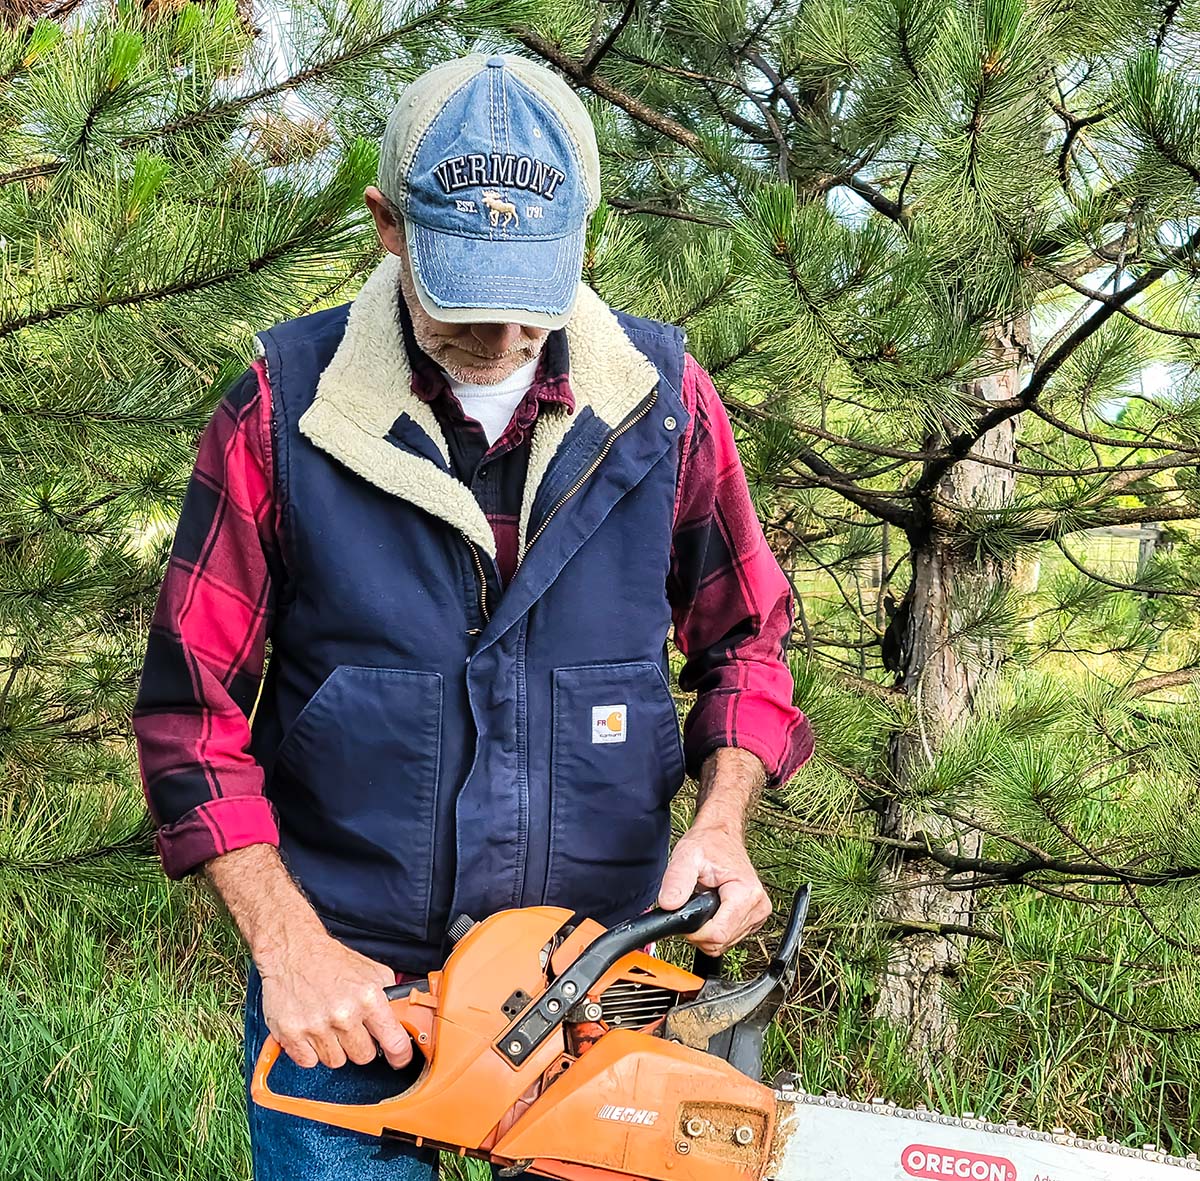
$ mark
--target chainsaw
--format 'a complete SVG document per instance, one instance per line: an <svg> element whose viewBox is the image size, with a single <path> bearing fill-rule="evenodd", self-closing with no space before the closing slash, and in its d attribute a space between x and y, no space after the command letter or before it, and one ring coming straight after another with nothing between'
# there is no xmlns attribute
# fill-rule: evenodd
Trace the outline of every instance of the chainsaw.
<svg viewBox="0 0 1200 1181"><path fill-rule="evenodd" d="M1182 1181L1182 1172L1200 1173L1200 1161L1168 1155L1150 1145L1140 1149L980 1120L803 1093L792 1076L780 1075L770 1087L761 1082L763 1034L794 982L809 894L807 886L798 892L777 951L764 973L746 982L723 981L704 956L688 972L645 951L658 939L696 932L720 907L716 893L703 892L675 911L655 910L607 929L566 909L545 906L508 910L476 923L463 915L450 926L452 949L441 971L385 989L393 1010L425 1061L418 1079L395 1097L371 1104L344 1104L282 1095L269 1089L269 1077L281 1046L269 1036L261 1050L251 1082L251 1099L264 1107L380 1137L390 1137L492 1162L502 1176L533 1175L572 1181L901 1181L906 1178L1021 1181Z"/></svg>

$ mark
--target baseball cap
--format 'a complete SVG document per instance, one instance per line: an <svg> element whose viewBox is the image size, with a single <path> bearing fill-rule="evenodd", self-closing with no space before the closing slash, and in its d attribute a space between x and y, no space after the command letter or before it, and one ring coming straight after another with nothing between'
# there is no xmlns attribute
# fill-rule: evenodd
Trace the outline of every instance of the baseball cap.
<svg viewBox="0 0 1200 1181"><path fill-rule="evenodd" d="M570 316L580 280L587 219L600 199L600 168L594 128L584 104L564 81L545 67L515 54L478 52L434 66L404 88L381 140L378 187L402 213L416 293L427 314L446 322L508 321L552 329L562 327Z"/></svg>

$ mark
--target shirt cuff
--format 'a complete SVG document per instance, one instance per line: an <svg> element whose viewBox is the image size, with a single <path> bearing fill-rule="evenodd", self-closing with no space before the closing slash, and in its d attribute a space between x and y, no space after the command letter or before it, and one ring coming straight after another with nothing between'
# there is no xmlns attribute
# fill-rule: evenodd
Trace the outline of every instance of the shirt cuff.
<svg viewBox="0 0 1200 1181"><path fill-rule="evenodd" d="M684 726L685 769L688 775L699 781L702 764L717 749L728 747L744 749L757 756L763 763L767 773L766 787L774 787L789 780L811 757L814 747L814 736L807 716L792 707L782 708L771 700L744 703L731 712L728 694L715 694L717 700L705 701L703 696L697 701Z"/></svg>
<svg viewBox="0 0 1200 1181"><path fill-rule="evenodd" d="M157 830L155 844L165 872L170 879L178 880L197 870L211 858L249 845L263 843L279 847L278 818L273 804L264 795L221 797L201 804L183 815L180 819Z"/></svg>

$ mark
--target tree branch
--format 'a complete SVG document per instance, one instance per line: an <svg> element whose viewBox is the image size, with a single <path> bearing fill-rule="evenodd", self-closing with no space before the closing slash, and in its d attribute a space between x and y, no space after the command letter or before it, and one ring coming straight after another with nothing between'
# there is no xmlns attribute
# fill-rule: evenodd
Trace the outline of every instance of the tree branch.
<svg viewBox="0 0 1200 1181"><path fill-rule="evenodd" d="M565 54L557 44L528 29L516 29L513 34L519 42L535 52L560 71L577 86L583 86L623 110L637 121L702 157L706 155L705 146L700 137L675 120L655 110L621 90L603 78L583 73L580 63Z"/></svg>
<svg viewBox="0 0 1200 1181"><path fill-rule="evenodd" d="M1107 305L1114 302L1115 296L1086 287L1076 282L1065 272L1044 263L1038 263L1036 268L1052 275L1060 282L1092 301ZM1171 328L1151 322L1117 303L1114 309L1133 322L1156 333L1191 340L1200 340L1200 332Z"/></svg>
<svg viewBox="0 0 1200 1181"><path fill-rule="evenodd" d="M1200 247L1200 229L1189 238L1186 246L1170 252L1168 260L1150 268L1134 282L1102 303L1095 313L1078 326L1047 358L1036 365L1025 388L1019 396L982 415L974 427L951 438L947 443L945 457L929 465L912 490L914 496L923 495L936 486L950 468L962 460L979 440L990 431L1035 404L1053 376L1078 348L1096 332L1127 303L1169 273L1176 264Z"/></svg>
<svg viewBox="0 0 1200 1181"><path fill-rule="evenodd" d="M1126 1016L1092 996L1077 981L1066 979L1064 984L1090 1007L1109 1016L1121 1024L1155 1034L1179 1034L1200 1032L1200 1023L1166 1026L1151 1025Z"/></svg>
<svg viewBox="0 0 1200 1181"><path fill-rule="evenodd" d="M636 202L617 197L607 196L606 200L609 205L626 213L658 216L721 228L728 228L733 224L726 219L698 214L655 204L651 202Z"/></svg>
<svg viewBox="0 0 1200 1181"><path fill-rule="evenodd" d="M1144 586L1117 581L1098 574L1088 569L1069 552L1061 537L1054 539L1056 546L1073 567L1088 578L1099 583L1116 589L1130 591L1142 594L1150 594L1183 597L1200 598L1200 592L1186 589L1168 589Z"/></svg>
<svg viewBox="0 0 1200 1181"><path fill-rule="evenodd" d="M580 64L581 75L585 78L590 77L593 71L615 42L627 24L637 6L638 0L627 0L624 10L612 28L604 39Z"/></svg>
<svg viewBox="0 0 1200 1181"><path fill-rule="evenodd" d="M1200 679L1200 664L1187 667L1153 676L1134 682L1126 690L1134 696L1145 696L1163 689L1186 686Z"/></svg>

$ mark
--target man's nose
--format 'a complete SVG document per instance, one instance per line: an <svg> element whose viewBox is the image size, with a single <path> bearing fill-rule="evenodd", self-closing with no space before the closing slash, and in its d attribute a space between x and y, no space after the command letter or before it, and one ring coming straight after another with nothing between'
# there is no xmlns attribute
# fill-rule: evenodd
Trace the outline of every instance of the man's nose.
<svg viewBox="0 0 1200 1181"><path fill-rule="evenodd" d="M522 326L517 323L480 323L472 326L472 332L486 351L495 354L506 354L516 343L522 332Z"/></svg>

